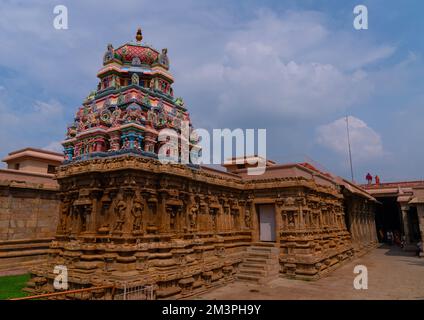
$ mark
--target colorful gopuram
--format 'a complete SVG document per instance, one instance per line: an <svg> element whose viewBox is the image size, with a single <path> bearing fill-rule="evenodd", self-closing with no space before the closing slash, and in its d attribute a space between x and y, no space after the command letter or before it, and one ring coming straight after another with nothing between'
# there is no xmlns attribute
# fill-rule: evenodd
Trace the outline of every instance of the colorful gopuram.
<svg viewBox="0 0 424 320"><path fill-rule="evenodd" d="M48 261L32 270L32 278L28 284L28 290L36 293L54 291L55 266L66 266L69 290L102 285L112 285L121 293L130 288L146 286L153 289L153 296L159 299L188 297L212 287L235 280L264 281L274 276L290 277L302 279L316 279L376 244L374 217L375 199L359 187L331 174L320 171L310 164L300 163L280 165L268 160L264 175L249 176L247 164L227 165L227 173L206 167L181 164L164 164L156 158L162 142L158 141L158 133L163 127L180 131L182 121L190 122L189 115L181 99L174 97L167 50L158 51L142 43L142 35L139 29L135 41L115 49L109 44L99 75L100 82L97 90L91 93L79 110L63 144L67 160L58 170L56 177L60 188L60 205L59 220L55 240L51 243Z"/></svg>
<svg viewBox="0 0 424 320"><path fill-rule="evenodd" d="M103 66L98 73L99 82L97 90L91 93L78 110L73 123L68 127L67 138L63 144L67 163L95 157L108 157L125 153L135 153L150 157L156 157L160 144L157 139L159 130L167 127L180 133L182 122L190 123L189 115L181 98L174 98L172 84L174 80L169 71L169 61L166 48L160 52L142 43L142 34L139 28L136 37L136 41L127 43L116 49L109 43L103 59Z"/></svg>

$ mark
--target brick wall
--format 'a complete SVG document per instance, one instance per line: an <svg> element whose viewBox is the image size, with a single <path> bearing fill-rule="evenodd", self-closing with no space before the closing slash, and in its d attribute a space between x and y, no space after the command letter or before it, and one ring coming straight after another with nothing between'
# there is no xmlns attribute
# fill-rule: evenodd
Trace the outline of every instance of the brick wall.
<svg viewBox="0 0 424 320"><path fill-rule="evenodd" d="M0 240L10 240L35 239L52 237L55 233L58 219L59 205L57 190L38 188L30 188L21 186L17 187L9 186L0 186Z"/></svg>

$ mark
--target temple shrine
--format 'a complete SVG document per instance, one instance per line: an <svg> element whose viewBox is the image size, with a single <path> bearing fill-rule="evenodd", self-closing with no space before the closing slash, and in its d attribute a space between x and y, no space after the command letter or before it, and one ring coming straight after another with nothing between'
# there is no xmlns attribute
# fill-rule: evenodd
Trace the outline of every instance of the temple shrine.
<svg viewBox="0 0 424 320"><path fill-rule="evenodd" d="M347 261L375 246L377 242L374 218L376 200L360 187L339 177L320 170L308 163L278 164L268 160L264 175L253 176L247 175L247 166L226 164L227 172L206 167L180 164L162 164L157 157L161 142L157 140L159 129L171 128L179 132L182 120L190 123L190 116L181 98L175 98L172 86L174 79L170 73L167 49L157 50L143 43L143 36L139 28L135 40L116 48L109 44L103 59L103 66L97 74L99 81L98 88L89 95L78 110L73 123L68 127L66 139L63 143L66 160L56 173L60 200L59 221L54 241L51 243L47 262L34 268L27 290L34 293L53 292L54 270L57 265L67 266L69 290L111 284L122 291L135 286L150 286L156 299L189 297L221 284L237 280L262 281L277 276L301 279L317 279Z"/></svg>
<svg viewBox="0 0 424 320"><path fill-rule="evenodd" d="M157 141L158 131L164 128L172 128L178 132L183 121L190 122L189 115L181 98L174 98L172 84L174 80L169 71L169 61L166 48L159 52L149 46L142 44L142 34L139 28L136 37L136 41L125 44L116 49L109 43L103 59L103 66L97 74L99 81L97 90L91 93L78 110L73 123L68 127L67 138L63 144L67 163L95 157L108 157L130 152L149 157L156 157L160 145Z"/></svg>

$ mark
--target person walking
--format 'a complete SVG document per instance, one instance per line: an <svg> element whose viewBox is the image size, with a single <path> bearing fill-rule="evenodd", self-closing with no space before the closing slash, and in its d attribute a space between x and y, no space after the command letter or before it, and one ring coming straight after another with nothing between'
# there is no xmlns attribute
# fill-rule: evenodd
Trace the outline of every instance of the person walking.
<svg viewBox="0 0 424 320"><path fill-rule="evenodd" d="M388 238L386 238L389 245L393 245L393 234L391 230L389 230L387 231L387 235L386 237Z"/></svg>

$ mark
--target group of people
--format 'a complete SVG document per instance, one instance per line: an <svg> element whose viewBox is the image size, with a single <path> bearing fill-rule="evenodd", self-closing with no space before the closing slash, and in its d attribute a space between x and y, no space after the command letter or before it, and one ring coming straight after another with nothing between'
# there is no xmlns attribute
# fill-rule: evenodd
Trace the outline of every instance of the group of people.
<svg viewBox="0 0 424 320"><path fill-rule="evenodd" d="M366 177L365 177L368 183L368 184L372 184L373 178L373 176L369 173L367 173ZM378 175L376 175L375 178L375 184L378 184L376 185L380 184L380 179Z"/></svg>
<svg viewBox="0 0 424 320"><path fill-rule="evenodd" d="M400 232L397 230L396 230L393 232L392 230L388 230L385 235L382 229L379 230L380 241L384 241L389 244L392 245L397 245L403 247L406 241L405 240L405 236L401 236Z"/></svg>
<svg viewBox="0 0 424 320"><path fill-rule="evenodd" d="M390 230L388 230L385 235L384 232L381 228L379 231L379 238L380 242L385 242L389 244L390 245L395 245L399 246L403 249L406 245L406 239L405 235L401 235L401 233L397 230L394 231ZM423 251L423 242L420 240L416 245L416 254L419 256Z"/></svg>

